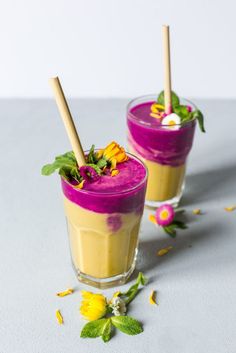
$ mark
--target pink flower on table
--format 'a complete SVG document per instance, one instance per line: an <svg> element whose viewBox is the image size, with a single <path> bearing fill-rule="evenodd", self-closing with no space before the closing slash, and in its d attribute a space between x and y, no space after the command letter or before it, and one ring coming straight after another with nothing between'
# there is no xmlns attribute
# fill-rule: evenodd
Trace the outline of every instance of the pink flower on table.
<svg viewBox="0 0 236 353"><path fill-rule="evenodd" d="M155 219L156 217L156 222L161 226L167 226L171 224L173 222L175 214L174 209L171 205L165 204L161 206L156 210Z"/></svg>

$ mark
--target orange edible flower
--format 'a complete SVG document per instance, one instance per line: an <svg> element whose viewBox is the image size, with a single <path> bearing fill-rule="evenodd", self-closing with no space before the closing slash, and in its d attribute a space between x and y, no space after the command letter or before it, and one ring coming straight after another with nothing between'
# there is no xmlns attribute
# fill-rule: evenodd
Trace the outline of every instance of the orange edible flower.
<svg viewBox="0 0 236 353"><path fill-rule="evenodd" d="M85 180L83 179L78 185L74 186L75 188L82 189L84 185Z"/></svg>
<svg viewBox="0 0 236 353"><path fill-rule="evenodd" d="M106 159L107 161L111 163L111 170L112 170L116 168L116 164L124 162L128 160L128 157L126 153L125 152L124 148L114 141L113 140L110 144L103 149L98 151L97 154L97 158L101 158L102 157Z"/></svg>

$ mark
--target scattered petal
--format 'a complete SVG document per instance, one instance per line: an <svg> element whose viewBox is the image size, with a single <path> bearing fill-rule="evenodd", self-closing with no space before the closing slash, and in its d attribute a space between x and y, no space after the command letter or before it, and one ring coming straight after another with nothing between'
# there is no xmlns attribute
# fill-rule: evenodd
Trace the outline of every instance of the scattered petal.
<svg viewBox="0 0 236 353"><path fill-rule="evenodd" d="M117 297L122 293L120 291L116 291L113 295L113 298Z"/></svg>
<svg viewBox="0 0 236 353"><path fill-rule="evenodd" d="M157 113L150 113L150 116L157 119L161 119L161 115Z"/></svg>
<svg viewBox="0 0 236 353"><path fill-rule="evenodd" d="M75 291L71 288L70 288L66 290L58 293L56 295L60 297L63 297L71 294Z"/></svg>
<svg viewBox="0 0 236 353"><path fill-rule="evenodd" d="M163 256L167 254L167 253L174 247L170 246L159 250L157 253L158 256Z"/></svg>
<svg viewBox="0 0 236 353"><path fill-rule="evenodd" d="M191 212L195 215L201 215L202 214L201 209L195 209Z"/></svg>
<svg viewBox="0 0 236 353"><path fill-rule="evenodd" d="M82 189L84 185L85 180L82 180L78 185L74 186L74 187L78 189Z"/></svg>
<svg viewBox="0 0 236 353"><path fill-rule="evenodd" d="M111 176L113 177L117 175L118 173L119 175L119 170L115 169L114 168L111 172Z"/></svg>
<svg viewBox="0 0 236 353"><path fill-rule="evenodd" d="M236 206L228 206L230 207L225 207L224 210L228 212L231 212L235 210L236 208Z"/></svg>
<svg viewBox="0 0 236 353"><path fill-rule="evenodd" d="M151 215L153 214L149 215L149 217L148 217L151 222L155 224L157 224L155 215Z"/></svg>
<svg viewBox="0 0 236 353"><path fill-rule="evenodd" d="M157 305L156 300L156 291L152 290L152 291L149 297L149 303L152 305Z"/></svg>
<svg viewBox="0 0 236 353"><path fill-rule="evenodd" d="M56 317L59 324L62 325L64 322L63 318L59 309L56 311Z"/></svg>

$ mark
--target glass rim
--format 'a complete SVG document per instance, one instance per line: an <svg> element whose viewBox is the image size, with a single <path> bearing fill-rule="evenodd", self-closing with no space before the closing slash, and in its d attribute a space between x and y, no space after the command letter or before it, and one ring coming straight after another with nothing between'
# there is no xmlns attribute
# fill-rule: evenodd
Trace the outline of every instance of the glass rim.
<svg viewBox="0 0 236 353"><path fill-rule="evenodd" d="M69 181L62 176L61 177L65 183L73 188L73 190L74 190L80 193L92 195L101 195L108 196L115 195L119 194L120 195L128 193L138 188L147 181L148 175L148 170L146 166L142 160L133 154L129 152L125 151L126 154L130 156L134 159L138 161L143 167L145 171L145 175L143 179L136 185L130 188L123 191L118 191L102 192L91 190L78 189L73 186ZM89 150L87 150L83 152L88 154ZM94 150L97 151L100 149L98 148Z"/></svg>
<svg viewBox="0 0 236 353"><path fill-rule="evenodd" d="M150 122L146 122L142 120L139 120L135 115L130 112L131 105L137 101L143 99L144 99L144 102L142 103L145 103L145 97L148 100L146 101L147 103L149 98L149 100L154 99L158 98L157 97L157 94L146 94L148 95L144 95L133 98L126 106L127 118L130 118L137 123L142 126L151 127L155 129L167 128L171 131L170 125L154 125L156 124ZM189 105L195 110L197 109L197 107L194 103L189 100L182 97L180 97L180 102L183 101L184 101ZM191 123L196 121L196 118L194 118L182 124L176 124L172 126L180 127L183 127Z"/></svg>

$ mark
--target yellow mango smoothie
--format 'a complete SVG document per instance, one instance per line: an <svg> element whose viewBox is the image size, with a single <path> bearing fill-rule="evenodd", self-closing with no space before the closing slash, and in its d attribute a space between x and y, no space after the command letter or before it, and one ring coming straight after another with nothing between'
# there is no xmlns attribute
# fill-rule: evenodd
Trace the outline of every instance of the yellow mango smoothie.
<svg viewBox="0 0 236 353"><path fill-rule="evenodd" d="M177 104L181 114L185 113L188 118L184 121L181 117L174 113L165 114L163 105L158 104L155 96L145 96L133 100L128 106L127 111L128 141L129 151L139 157L145 164L148 170L149 174L146 197L146 204L149 206L158 206L165 202L177 206L183 192L187 157L192 147L193 140L195 129L196 119L192 113L195 107L187 100Z"/></svg>
<svg viewBox="0 0 236 353"><path fill-rule="evenodd" d="M61 181L65 211L67 222L72 263L79 280L86 283L100 288L104 288L124 283L134 270L137 252L140 223L144 206L147 178L147 171L143 163L136 157L126 153L116 142L112 142L106 148L96 151L93 146L89 152L85 154L86 164L79 168L72 151L56 158L53 164L45 166L43 170L45 175L51 174L56 168L60 168Z"/></svg>

